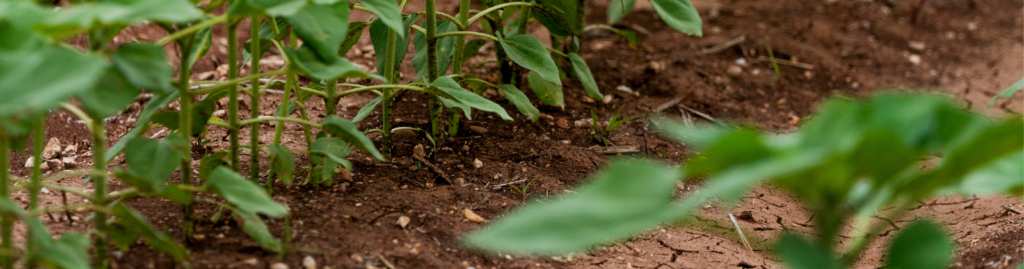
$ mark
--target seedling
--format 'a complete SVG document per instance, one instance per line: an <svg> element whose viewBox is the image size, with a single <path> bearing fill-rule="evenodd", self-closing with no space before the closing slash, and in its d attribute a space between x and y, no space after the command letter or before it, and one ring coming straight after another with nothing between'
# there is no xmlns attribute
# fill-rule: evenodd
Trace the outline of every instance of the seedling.
<svg viewBox="0 0 1024 269"><path fill-rule="evenodd" d="M850 268L890 223L873 220L879 211L885 219L898 219L915 203L930 196L955 193L963 195L1009 194L1024 197L1024 164L1020 161L1024 156L1024 121L1019 116L996 120L964 111L943 97L929 95L883 94L862 102L836 98L822 105L822 109L797 132L783 135L761 134L753 129L718 126L691 127L667 119L655 120L656 126L669 138L684 142L699 152L679 169L644 160L617 160L575 193L554 200L527 205L467 237L466 244L489 251L554 255L582 251L593 246L627 238L646 229L687 216L711 199L729 204L736 203L748 189L764 182L783 188L798 196L815 216L816 229L809 241L803 236L786 235L775 243L775 252L790 268ZM885 268L941 268L947 266L953 253L953 244L939 225L926 220L917 220L901 228L888 247ZM702 190L678 200L672 200L677 180L706 177ZM922 170L919 162L927 157L942 157L934 168ZM851 241L839 245L843 229L853 223ZM597 229L605 232L598 234L590 232Z"/></svg>
<svg viewBox="0 0 1024 269"><path fill-rule="evenodd" d="M511 188L520 194L523 202L525 202L527 197L527 193L529 188L532 183L533 182L539 178L535 178L523 184L521 188L514 185L507 185Z"/></svg>
<svg viewBox="0 0 1024 269"><path fill-rule="evenodd" d="M623 105L609 120L608 125L604 128L600 128L600 125L597 114L591 109L592 122L594 137L593 137L596 142L601 143L606 146L609 145L608 141L608 137L612 131L621 125L625 123L636 119L637 117L632 117L623 119L619 119L621 112L625 105Z"/></svg>

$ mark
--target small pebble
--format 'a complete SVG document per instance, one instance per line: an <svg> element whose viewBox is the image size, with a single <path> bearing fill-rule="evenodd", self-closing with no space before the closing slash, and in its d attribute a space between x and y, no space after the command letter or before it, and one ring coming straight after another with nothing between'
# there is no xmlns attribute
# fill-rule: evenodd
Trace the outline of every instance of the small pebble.
<svg viewBox="0 0 1024 269"><path fill-rule="evenodd" d="M302 264L305 269L315 269L316 267L316 262L313 257L309 256L307 256L303 258Z"/></svg>
<svg viewBox="0 0 1024 269"><path fill-rule="evenodd" d="M465 218L470 221L477 223L481 223L487 220L478 215L470 209L466 208L462 212Z"/></svg>
<svg viewBox="0 0 1024 269"><path fill-rule="evenodd" d="M478 126L470 126L469 129L473 132L482 135L487 133L488 131L488 129L484 127Z"/></svg>
<svg viewBox="0 0 1024 269"><path fill-rule="evenodd" d="M478 169L483 167L483 162L478 159L475 158L473 161L473 166Z"/></svg>
<svg viewBox="0 0 1024 269"><path fill-rule="evenodd" d="M60 142L57 137L52 137L48 142L44 148L41 156L45 159L51 159L59 156L61 152Z"/></svg>
<svg viewBox="0 0 1024 269"><path fill-rule="evenodd" d="M909 62L915 65L919 65L921 63L921 59L919 55L913 54L908 56L908 60L911 61Z"/></svg>
<svg viewBox="0 0 1024 269"><path fill-rule="evenodd" d="M405 216L400 216L397 221L396 224L403 228L407 228L405 227L410 223L411 219L409 217Z"/></svg>
<svg viewBox="0 0 1024 269"><path fill-rule="evenodd" d="M728 67L726 71L727 75L729 75L731 77L738 77L743 74L741 73L743 72L741 67L738 65L733 65L729 67Z"/></svg>
<svg viewBox="0 0 1024 269"><path fill-rule="evenodd" d="M614 99L614 95L608 94L603 96L602 102L605 104L608 104L612 102Z"/></svg>
<svg viewBox="0 0 1024 269"><path fill-rule="evenodd" d="M557 126L564 129L569 128L568 122L567 119L563 118L559 118L556 122Z"/></svg>
<svg viewBox="0 0 1024 269"><path fill-rule="evenodd" d="M286 264L278 262L279 263L275 263L270 266L270 269L287 269L289 268Z"/></svg>
<svg viewBox="0 0 1024 269"><path fill-rule="evenodd" d="M926 48L926 46L924 42L916 41L910 41L907 46L913 50L920 52L925 50Z"/></svg>

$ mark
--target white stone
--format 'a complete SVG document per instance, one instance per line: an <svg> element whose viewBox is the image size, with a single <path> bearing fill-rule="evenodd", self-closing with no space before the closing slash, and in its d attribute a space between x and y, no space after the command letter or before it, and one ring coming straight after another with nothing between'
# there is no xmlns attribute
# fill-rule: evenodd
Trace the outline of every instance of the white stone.
<svg viewBox="0 0 1024 269"><path fill-rule="evenodd" d="M908 58L909 62L915 65L919 65L921 63L921 59L919 55L913 54L909 55Z"/></svg>
<svg viewBox="0 0 1024 269"><path fill-rule="evenodd" d="M316 266L316 262L313 257L309 256L305 256L302 262L303 267L306 269L314 269L318 266Z"/></svg>
<svg viewBox="0 0 1024 269"><path fill-rule="evenodd" d="M474 168L476 168L478 169L483 167L483 162L478 159L474 159L473 164Z"/></svg>

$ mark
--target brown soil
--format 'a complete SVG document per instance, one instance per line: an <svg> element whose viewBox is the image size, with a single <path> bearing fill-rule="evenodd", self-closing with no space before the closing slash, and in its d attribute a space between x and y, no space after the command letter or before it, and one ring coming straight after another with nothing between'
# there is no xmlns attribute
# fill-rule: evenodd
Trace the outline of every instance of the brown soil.
<svg viewBox="0 0 1024 269"><path fill-rule="evenodd" d="M584 101L582 87L575 81L566 83L566 108L539 107L544 115L537 124L516 113L513 123L479 112L439 149L434 150L432 161L460 184L448 185L433 172L410 158L413 146L421 144L431 151L433 145L420 134L396 134L395 163L382 166L361 151L348 157L355 164L351 181L337 176L335 187L285 186L278 183L274 197L291 207L293 247L312 249L315 253L294 252L285 255L284 263L296 268L308 254L320 265L339 268L465 268L781 268L767 247L780 232L813 232L809 214L794 197L771 187L758 187L735 208L708 207L684 226L666 226L619 243L570 257L502 257L485 255L459 246L459 236L481 226L466 220L460 213L465 207L490 220L520 204L523 197L506 187L495 191L491 186L520 179L537 179L530 188L530 200L558 195L584 181L610 158L595 152L589 125L575 127L574 121L588 119L591 109L605 120L623 105L623 115L641 117L612 132L610 142L680 162L689 151L648 131L642 120L661 104L680 97L681 104L717 118L751 124L776 132L790 131L824 99L835 94L863 96L881 89L934 89L955 95L967 106L991 115L1019 114L1024 107L1020 94L986 109L988 99L1024 75L1024 20L1019 12L1024 6L1020 1L929 0L915 19L911 17L918 2L898 0L864 1L714 1L694 1L705 21L705 37L690 37L670 29L643 0L621 26L640 30L645 45L633 51L622 41L600 30L587 33L583 54L604 94L615 96L611 104ZM1024 210L1020 199L1001 197L944 197L922 202L903 219L889 221L895 230L915 218L932 218L945 224L958 245L957 268L1011 268L1024 260L1024 216L1007 209ZM216 208L199 205L197 233L190 247L192 265L197 268L265 268L277 261L277 254L265 251L243 233L232 219L209 220ZM85 156L92 144L84 125L76 124L68 112L56 112L48 118L47 135L78 146L78 168L92 165ZM143 198L128 202L158 226L180 238L181 208L157 199ZM115 268L175 268L170 258L139 243L126 252L113 254ZM402 96L395 113L398 125L427 129L425 95L408 93ZM135 108L113 118L108 128L110 145L127 132L140 109ZM219 40L196 68L194 79L224 63L225 48ZM776 57L810 65L812 70L780 65L784 79L776 80L770 62L756 60L768 54L764 43L769 42ZM878 268L884 258L884 243L893 233L886 233L862 258L856 268ZM675 60L744 35L748 38L738 46L710 56ZM357 95L340 100L339 116L350 118L373 96ZM132 27L119 37L122 43L132 38L155 40L167 33L150 27ZM746 234L754 239L752 252L739 243L727 219L727 212L738 216ZM282 143L296 150L305 150L300 126L288 123ZM46 220L55 231L84 230L89 226L57 216ZM590 1L588 23L604 23L607 0ZM214 128L208 136L213 151L227 148L225 130ZM281 102L281 96L269 94L261 100L261 111L273 111ZM323 101L309 100L312 121L324 118ZM350 52L349 58L362 65L374 66L369 52ZM737 76L729 76L725 70L743 57L748 63ZM493 82L497 73L492 63L474 72ZM358 126L364 129L379 128L379 110ZM260 143L271 143L274 126L261 125ZM281 220L267 220L273 234L282 236L284 227ZM43 195L44 203L61 204L59 192ZM440 1L441 10L453 11L458 1ZM80 178L67 178L60 183L83 188ZM411 54L401 72L412 78ZM404 229L395 224L402 215L412 220ZM23 164L26 155L14 154L12 164ZM616 90L620 84L636 91L636 95ZM28 170L16 165L13 173L26 176ZM487 133L472 132L468 126L486 127ZM921 52L910 45L910 41L926 44ZM370 44L366 34L356 49ZM908 61L912 54L920 57L919 65ZM115 179L112 189L128 187ZM472 168L476 158L484 164L481 169ZM557 125L563 118L569 123L567 129ZM299 167L309 164L299 153ZM683 112L671 109L664 112L674 116ZM73 219L85 219L85 213L75 213ZM121 164L122 158L112 161L111 167ZM248 111L248 100L240 108Z"/></svg>

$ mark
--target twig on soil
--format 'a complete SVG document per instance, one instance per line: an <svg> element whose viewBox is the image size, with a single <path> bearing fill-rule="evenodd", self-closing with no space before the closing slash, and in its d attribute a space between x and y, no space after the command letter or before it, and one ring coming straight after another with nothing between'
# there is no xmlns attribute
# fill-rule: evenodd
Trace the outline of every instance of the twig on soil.
<svg viewBox="0 0 1024 269"><path fill-rule="evenodd" d="M480 207L488 202L490 196L488 193L483 200L478 203L470 207L469 208L473 210L479 209Z"/></svg>
<svg viewBox="0 0 1024 269"><path fill-rule="evenodd" d="M721 124L721 122L706 114L681 104L679 104L679 107L683 108L689 112L701 117L712 122L719 124Z"/></svg>
<svg viewBox="0 0 1024 269"><path fill-rule="evenodd" d="M526 182L528 179L528 178L517 180L519 177L518 175L513 178L513 181L505 183L494 185L493 190L499 190L505 186L516 184L518 184Z"/></svg>
<svg viewBox="0 0 1024 269"><path fill-rule="evenodd" d="M384 256L378 253L376 255L381 261L384 265L390 269L395 269L394 265L386 259L385 260Z"/></svg>
<svg viewBox="0 0 1024 269"><path fill-rule="evenodd" d="M638 153L641 151L637 147L633 146L622 146L600 147L596 146L591 149L595 152L600 154L611 155L625 153Z"/></svg>
<svg viewBox="0 0 1024 269"><path fill-rule="evenodd" d="M801 63L791 61L782 59L775 58L773 62L784 65L803 69L812 70L814 69L814 66L812 65ZM759 56L757 60L770 62L773 60L771 59L763 56Z"/></svg>
<svg viewBox="0 0 1024 269"><path fill-rule="evenodd" d="M1008 211L1019 215L1023 213L1022 212L1018 210L1014 209L1011 207L1010 207L1003 205L1002 207L1006 210Z"/></svg>
<svg viewBox="0 0 1024 269"><path fill-rule="evenodd" d="M681 101L683 97L678 97L673 99L658 106L653 112L658 113L673 106L677 105Z"/></svg>
<svg viewBox="0 0 1024 269"><path fill-rule="evenodd" d="M725 43L712 47L694 55L683 55L677 58L676 62L683 62L691 58L695 58L707 56L719 53L725 50L730 47L735 46L741 43L746 40L746 35L744 35Z"/></svg>
<svg viewBox="0 0 1024 269"><path fill-rule="evenodd" d="M419 156L413 156L413 157L427 166L433 171L443 178L449 185L453 185L453 181L439 168L428 161L424 158Z"/></svg>
<svg viewBox="0 0 1024 269"><path fill-rule="evenodd" d="M730 212L728 215L740 237L744 245L749 251L753 252L752 248L747 239L744 235L733 215Z"/></svg>

